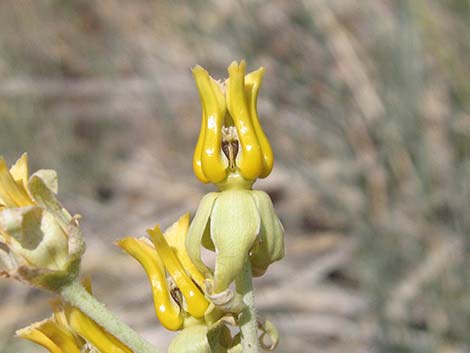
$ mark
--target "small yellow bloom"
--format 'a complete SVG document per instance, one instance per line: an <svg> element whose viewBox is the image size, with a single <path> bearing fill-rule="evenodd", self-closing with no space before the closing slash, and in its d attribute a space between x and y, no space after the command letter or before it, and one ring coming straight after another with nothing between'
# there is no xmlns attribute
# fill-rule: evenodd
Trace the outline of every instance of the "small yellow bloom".
<svg viewBox="0 0 470 353"><path fill-rule="evenodd" d="M245 62L241 60L240 64L234 62L228 67L229 78L223 83L216 81L202 67L197 66L192 70L200 96L202 107L202 121L200 133L193 157L193 169L199 180L205 183L211 182L217 184L225 181L230 174L239 174L246 180L253 181L258 178L263 178L269 175L273 166L273 153L268 140L261 127L257 112L257 99L259 90L264 72L264 67L245 76Z"/></svg>
<svg viewBox="0 0 470 353"><path fill-rule="evenodd" d="M189 223L189 215L184 215L163 234L158 226L147 231L151 238L153 244L148 240L143 238L139 239L130 237L119 240L118 245L137 260L144 268L151 284L156 314L163 326L170 330L178 330L182 328L186 317L203 318L209 303L197 285L204 282L204 278L191 262L184 246Z"/></svg>
<svg viewBox="0 0 470 353"><path fill-rule="evenodd" d="M76 278L79 268L80 260L85 248L77 220L68 213L57 200L55 196L57 192L57 174L51 170L39 170L29 178L27 154L24 154L9 170L4 159L0 157L0 244L5 244L0 249L0 259L6 268L0 275L12 277L43 288L54 290Z"/></svg>
<svg viewBox="0 0 470 353"><path fill-rule="evenodd" d="M87 342L97 349L102 353L132 353L132 351L79 310L59 300L51 301L51 306L53 310L53 317L33 324L27 327L17 331L17 336L34 342L44 347L52 353L80 353L85 351L85 346ZM91 286L88 290L91 291Z"/></svg>

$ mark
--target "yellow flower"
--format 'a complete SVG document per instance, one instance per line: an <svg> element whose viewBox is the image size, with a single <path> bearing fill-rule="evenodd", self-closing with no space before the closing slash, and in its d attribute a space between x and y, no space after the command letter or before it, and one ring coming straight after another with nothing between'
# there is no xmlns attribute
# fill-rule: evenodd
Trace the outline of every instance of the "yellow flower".
<svg viewBox="0 0 470 353"><path fill-rule="evenodd" d="M199 180L205 183L223 183L230 174L239 174L244 180L253 182L256 178L263 178L269 175L273 166L273 153L268 140L261 127L257 112L257 97L264 71L264 67L245 75L245 62L241 60L240 64L234 62L228 67L229 78L223 83L216 81L202 67L197 66L192 70L200 96L202 107L202 121L200 133L193 157L193 169Z"/></svg>
<svg viewBox="0 0 470 353"><path fill-rule="evenodd" d="M194 153L193 168L196 175L203 183L211 182L216 184L220 192L210 193L202 199L197 212L188 232L186 246L190 259L205 278L213 280L206 289L213 302L217 295L225 293L229 286L242 269L246 262L250 260L253 275L258 276L262 275L270 264L284 257L284 230L275 212L269 196L262 191L252 190L252 186L257 178L263 178L269 175L273 166L273 153L269 142L261 127L257 112L257 98L264 71L264 67L245 75L245 61L232 62L228 68L229 78L223 83L216 81L199 65L194 68L193 73L200 96L202 107L202 121L200 134ZM216 263L213 269L207 267L201 259L200 246L216 252Z"/></svg>
<svg viewBox="0 0 470 353"><path fill-rule="evenodd" d="M198 319L202 319L208 308L209 303L200 289L204 282L204 278L192 263L185 249L185 239L189 225L189 215L186 214L162 234L158 225L152 229L147 230L152 242L145 238L137 238L129 237L119 240L118 245L139 262L145 270L151 285L156 315L163 326L170 330L178 330L182 328L186 318L190 317Z"/></svg>
<svg viewBox="0 0 470 353"><path fill-rule="evenodd" d="M17 331L17 336L30 340L42 346L47 349L52 353L80 353L85 351L85 346L87 342L97 349L102 353L132 353L131 350L113 336L107 332L79 310L59 300L51 301L51 306L53 310L53 317L33 324L27 327ZM91 292L91 287L88 283L88 291Z"/></svg>
<svg viewBox="0 0 470 353"><path fill-rule="evenodd" d="M0 275L15 278L46 289L55 290L74 279L78 275L80 260L85 248L77 220L68 213L57 200L54 194L57 193L57 174L52 170L40 170L29 177L27 156L25 153L10 170L4 159L0 157L0 246L0 259L5 269L0 271Z"/></svg>

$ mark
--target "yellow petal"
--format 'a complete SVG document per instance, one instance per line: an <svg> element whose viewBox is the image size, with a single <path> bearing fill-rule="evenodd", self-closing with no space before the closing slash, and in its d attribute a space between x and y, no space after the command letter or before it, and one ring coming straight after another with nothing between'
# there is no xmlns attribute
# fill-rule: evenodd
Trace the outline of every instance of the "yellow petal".
<svg viewBox="0 0 470 353"><path fill-rule="evenodd" d="M10 169L10 173L15 181L24 189L26 188L29 176L28 157L26 153L24 153L16 162Z"/></svg>
<svg viewBox="0 0 470 353"><path fill-rule="evenodd" d="M202 67L197 66L193 69L193 73L200 96L203 114L202 119L202 125L200 139L196 148L196 152L200 153L200 163L203 175L212 183L217 183L225 179L226 175L227 163L222 152L222 128L226 110L224 97L222 92L216 81L214 81Z"/></svg>
<svg viewBox="0 0 470 353"><path fill-rule="evenodd" d="M204 276L198 271L196 267L191 260L187 252L186 248L185 243L190 221L189 213L187 213L179 218L177 222L176 222L163 233L168 244L173 250L175 252L178 259L184 268L190 275L193 280L197 283L200 288L204 288Z"/></svg>
<svg viewBox="0 0 470 353"><path fill-rule="evenodd" d="M78 346L72 333L52 319L48 319L32 325L24 329L17 331L18 336L32 341L43 346L52 353L80 353L81 351L80 347Z"/></svg>
<svg viewBox="0 0 470 353"><path fill-rule="evenodd" d="M42 346L52 353L67 353L62 350L50 339L46 335L40 331L34 328L27 327L16 332L17 336L31 341Z"/></svg>
<svg viewBox="0 0 470 353"><path fill-rule="evenodd" d="M118 241L118 245L129 254L135 258L143 267L146 272L151 285L155 309L156 315L163 326L170 330L177 330L181 328L183 324L183 316L180 309L170 296L165 274L164 267L158 255L157 251L143 241L132 237L128 237Z"/></svg>
<svg viewBox="0 0 470 353"><path fill-rule="evenodd" d="M227 84L226 100L228 109L236 127L241 147L241 152L237 159L237 165L243 177L250 180L258 178L263 171L263 158L262 151L253 124L247 99L245 92L245 84L244 80L245 74L245 62L241 61L239 66L237 62L232 62L228 69L229 77Z"/></svg>
<svg viewBox="0 0 470 353"><path fill-rule="evenodd" d="M0 202L8 207L21 207L34 205L33 201L29 197L24 189L17 184L15 180L10 173L7 166L6 161L2 158L0 158Z"/></svg>
<svg viewBox="0 0 470 353"><path fill-rule="evenodd" d="M187 304L187 310L193 317L202 318L209 304L207 300L198 288L187 275L183 267L174 253L167 243L158 225L152 229L148 229L147 231L151 238L159 255L171 277L172 277L178 287L186 300Z"/></svg>
<svg viewBox="0 0 470 353"><path fill-rule="evenodd" d="M264 67L263 67L246 75L245 80L245 88L253 126L258 140L261 147L264 160L263 166L263 170L260 176L262 178L267 177L271 173L274 160L271 146L260 124L257 112L257 99L259 90L264 73Z"/></svg>
<svg viewBox="0 0 470 353"><path fill-rule="evenodd" d="M83 313L77 309L73 308L67 314L68 320L71 327L78 334L89 342L102 353L133 353L130 349L113 336L105 331L102 327L97 324Z"/></svg>

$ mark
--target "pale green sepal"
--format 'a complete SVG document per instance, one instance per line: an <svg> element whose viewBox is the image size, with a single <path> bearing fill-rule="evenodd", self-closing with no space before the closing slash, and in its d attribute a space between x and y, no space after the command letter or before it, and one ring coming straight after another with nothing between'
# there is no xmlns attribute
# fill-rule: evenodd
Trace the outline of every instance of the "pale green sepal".
<svg viewBox="0 0 470 353"><path fill-rule="evenodd" d="M209 344L207 337L208 327L201 325L195 325L184 329L174 338L169 347L168 353L212 353L210 349Z"/></svg>
<svg viewBox="0 0 470 353"><path fill-rule="evenodd" d="M227 325L235 326L236 324L235 319L231 316L225 316L210 326L209 330L207 332L207 338L211 353L226 353L228 348L232 343L232 339L229 328L228 329Z"/></svg>
<svg viewBox="0 0 470 353"><path fill-rule="evenodd" d="M254 200L248 190L228 190L220 193L219 197L215 201L211 215L210 226L210 234L216 249L216 261L214 277L214 293L218 293L226 290L235 278L241 271L245 262L247 261L249 252L256 240L260 230L260 216Z"/></svg>
<svg viewBox="0 0 470 353"><path fill-rule="evenodd" d="M8 242L14 253L21 256L30 264L34 266L47 268L51 270L57 270L62 269L67 261L68 253L67 237L52 216L38 207L26 207L10 209L6 209L0 212L0 228L4 229L13 239Z"/></svg>
<svg viewBox="0 0 470 353"><path fill-rule="evenodd" d="M275 211L271 200L268 194L259 190L253 190L252 195L255 200L261 219L261 228L259 236L259 241L253 250L250 260L252 267L253 276L260 276L264 274L270 264L283 258L285 253L284 248L284 229Z"/></svg>
<svg viewBox="0 0 470 353"><path fill-rule="evenodd" d="M28 188L30 192L32 197L36 202L39 206L43 208L52 214L64 229L68 226L72 219L72 217L65 208L62 207L62 206L56 198L53 192L47 185L41 177L37 175L32 175L28 182Z"/></svg>
<svg viewBox="0 0 470 353"><path fill-rule="evenodd" d="M41 169L34 173L32 176L37 176L41 178L44 183L54 194L58 194L58 176L56 171L51 169Z"/></svg>
<svg viewBox="0 0 470 353"><path fill-rule="evenodd" d="M219 195L219 193L212 192L204 196L201 200L195 216L190 225L186 239L186 249L191 260L199 271L203 274L205 278L211 278L212 274L208 267L203 262L201 258L201 241L207 227L213 206L215 201Z"/></svg>

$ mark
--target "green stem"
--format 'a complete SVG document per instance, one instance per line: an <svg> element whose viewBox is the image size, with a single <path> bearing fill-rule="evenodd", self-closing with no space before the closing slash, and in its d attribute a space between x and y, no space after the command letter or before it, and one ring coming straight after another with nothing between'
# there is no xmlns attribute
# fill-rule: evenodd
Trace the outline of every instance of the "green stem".
<svg viewBox="0 0 470 353"><path fill-rule="evenodd" d="M256 314L252 281L252 276L251 265L249 261L247 261L242 271L236 279L236 289L239 294L242 295L243 301L246 306L242 311L239 318L239 322L244 353L259 353L260 351L258 338Z"/></svg>
<svg viewBox="0 0 470 353"><path fill-rule="evenodd" d="M155 347L145 340L132 329L119 319L94 297L86 291L86 290L77 280L63 287L60 292L62 298L73 306L77 308L85 314L128 347L135 353L161 353Z"/></svg>

